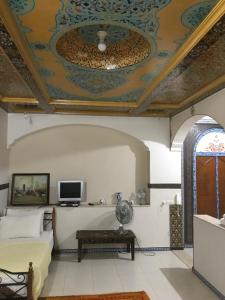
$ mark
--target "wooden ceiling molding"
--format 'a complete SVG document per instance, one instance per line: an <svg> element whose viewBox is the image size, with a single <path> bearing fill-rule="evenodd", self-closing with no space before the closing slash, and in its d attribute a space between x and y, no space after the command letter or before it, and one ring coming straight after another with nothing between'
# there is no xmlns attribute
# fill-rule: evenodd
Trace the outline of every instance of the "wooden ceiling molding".
<svg viewBox="0 0 225 300"><path fill-rule="evenodd" d="M52 105L56 105L73 106L82 106L101 107L115 107L121 108L119 107L128 108L133 108L137 107L137 104L134 102L119 102L97 101L93 101L75 100L66 100L60 99L62 100L53 100L49 103Z"/></svg>
<svg viewBox="0 0 225 300"><path fill-rule="evenodd" d="M200 101L225 86L225 51L224 47L225 29L225 0L187 0L183 1L135 0L127 1L103 0L91 1L69 0L0 0L0 73L0 106L8 112L50 113L84 115L169 117ZM106 52L98 52L98 31L104 29L107 33L105 40ZM140 47L145 49L140 57ZM71 33L76 34L71 38Z"/></svg>
<svg viewBox="0 0 225 300"><path fill-rule="evenodd" d="M116 111L98 110L92 110L94 111L86 110L76 109L72 108L70 109L60 108L56 108L54 112L57 114L74 115L84 115L101 116L129 116L129 114L128 112Z"/></svg>
<svg viewBox="0 0 225 300"><path fill-rule="evenodd" d="M46 113L46 111L36 105L31 105L23 104L23 105L21 104L9 103L10 108L13 113L39 113L37 114L42 113Z"/></svg>
<svg viewBox="0 0 225 300"><path fill-rule="evenodd" d="M38 104L39 102L34 98L25 98L19 97L21 98L17 97L2 97L0 100L0 102L4 103L8 103L23 104Z"/></svg>

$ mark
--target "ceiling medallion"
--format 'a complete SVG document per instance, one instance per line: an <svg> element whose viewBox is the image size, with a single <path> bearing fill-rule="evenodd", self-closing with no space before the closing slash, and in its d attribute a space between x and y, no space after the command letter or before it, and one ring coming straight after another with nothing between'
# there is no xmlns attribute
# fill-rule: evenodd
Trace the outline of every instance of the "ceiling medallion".
<svg viewBox="0 0 225 300"><path fill-rule="evenodd" d="M151 47L149 41L140 34L135 31L122 27L113 25L89 25L70 30L65 33L57 40L56 47L58 54L68 61L79 66L97 69L116 69L130 66L139 63L151 55Z"/></svg>

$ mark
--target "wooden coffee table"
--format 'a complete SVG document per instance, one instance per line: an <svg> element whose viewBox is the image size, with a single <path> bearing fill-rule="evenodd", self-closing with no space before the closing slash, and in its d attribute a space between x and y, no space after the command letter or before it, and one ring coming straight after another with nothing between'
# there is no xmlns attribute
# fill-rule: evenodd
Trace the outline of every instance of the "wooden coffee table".
<svg viewBox="0 0 225 300"><path fill-rule="evenodd" d="M131 252L131 259L134 260L134 253L135 235L131 230L127 230L123 233L119 233L121 232L117 230L78 230L76 233L76 239L78 239L78 262L82 261L81 260L81 256L82 248L83 244L89 244L118 243L125 243L127 246L127 252Z"/></svg>

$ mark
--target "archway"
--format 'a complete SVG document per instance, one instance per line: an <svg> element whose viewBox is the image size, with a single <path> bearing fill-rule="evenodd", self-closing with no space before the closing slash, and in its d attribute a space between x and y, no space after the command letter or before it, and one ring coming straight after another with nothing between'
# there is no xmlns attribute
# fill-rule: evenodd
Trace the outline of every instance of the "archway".
<svg viewBox="0 0 225 300"><path fill-rule="evenodd" d="M182 168L182 199L184 211L184 244L187 246L192 245L193 237L193 224L194 202L194 188L193 190L194 180L193 164L194 160L194 150L196 143L205 132L210 129L215 128L221 129L222 127L214 120L207 116L201 115L192 116L185 121L176 132L171 144L171 150L178 150L182 152L182 162L181 160Z"/></svg>

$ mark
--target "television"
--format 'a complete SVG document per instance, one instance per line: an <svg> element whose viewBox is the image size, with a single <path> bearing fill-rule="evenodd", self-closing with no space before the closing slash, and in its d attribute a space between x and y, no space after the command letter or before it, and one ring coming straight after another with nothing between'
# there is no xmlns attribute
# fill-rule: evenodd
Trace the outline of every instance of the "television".
<svg viewBox="0 0 225 300"><path fill-rule="evenodd" d="M58 181L58 198L59 202L65 202L63 203L70 202L76 202L85 201L86 199L86 186L85 182L81 180L75 180L77 181L72 180L74 181Z"/></svg>

